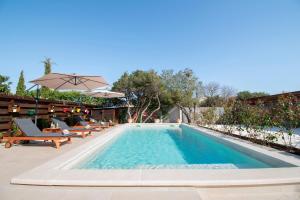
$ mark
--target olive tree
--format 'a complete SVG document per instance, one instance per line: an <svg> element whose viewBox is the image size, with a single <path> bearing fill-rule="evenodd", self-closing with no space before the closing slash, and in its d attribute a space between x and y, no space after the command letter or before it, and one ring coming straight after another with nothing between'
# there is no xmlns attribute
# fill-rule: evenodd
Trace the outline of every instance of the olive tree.
<svg viewBox="0 0 300 200"><path fill-rule="evenodd" d="M200 82L191 69L186 68L186 69L176 72L176 73L172 70L164 70L161 75L162 82L169 93L171 97L173 104L177 106L183 112L190 124L192 121L192 112L199 100L198 98L202 93L203 89L202 82Z"/></svg>
<svg viewBox="0 0 300 200"><path fill-rule="evenodd" d="M121 76L119 80L114 83L112 90L121 92L125 93L126 101L128 105L128 117L132 119L135 122L146 122L151 119L151 118L156 112L160 110L161 106L161 97L163 89L163 85L161 79L154 70L146 71L138 70L131 73L125 73Z"/></svg>

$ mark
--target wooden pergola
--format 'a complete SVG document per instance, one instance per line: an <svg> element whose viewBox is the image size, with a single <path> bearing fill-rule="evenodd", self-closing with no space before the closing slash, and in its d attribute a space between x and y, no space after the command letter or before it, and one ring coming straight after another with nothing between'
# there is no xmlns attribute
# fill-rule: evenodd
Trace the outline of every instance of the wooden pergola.
<svg viewBox="0 0 300 200"><path fill-rule="evenodd" d="M108 121L110 120L115 123L121 123L120 119L122 111L127 111L128 108L126 104L120 104L116 105L110 104L105 104L107 105L103 105L100 107L96 107L92 109L91 116L96 119L102 121Z"/></svg>

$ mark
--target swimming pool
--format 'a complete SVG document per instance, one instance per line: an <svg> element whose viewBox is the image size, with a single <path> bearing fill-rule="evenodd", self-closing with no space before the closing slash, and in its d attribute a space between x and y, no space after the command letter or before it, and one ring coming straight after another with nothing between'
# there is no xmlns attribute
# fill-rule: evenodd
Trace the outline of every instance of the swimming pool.
<svg viewBox="0 0 300 200"><path fill-rule="evenodd" d="M103 147L78 164L75 168L84 169L234 169L257 168L267 168L290 167L295 165L262 154L210 135L187 126L170 125L152 126L144 126L136 125L124 129L120 135L112 140Z"/></svg>
<svg viewBox="0 0 300 200"><path fill-rule="evenodd" d="M147 186L186 187L220 187L269 185L300 184L300 157L239 139L230 137L211 130L185 124L165 124L123 124L93 134L88 142L79 145L75 148L62 154L51 160L12 178L10 183L15 184L44 185L79 186L126 186L143 187Z"/></svg>

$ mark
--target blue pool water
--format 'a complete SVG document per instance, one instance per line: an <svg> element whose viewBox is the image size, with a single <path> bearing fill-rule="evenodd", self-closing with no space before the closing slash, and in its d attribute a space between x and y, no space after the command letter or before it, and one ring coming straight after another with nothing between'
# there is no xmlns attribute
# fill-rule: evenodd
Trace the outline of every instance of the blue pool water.
<svg viewBox="0 0 300 200"><path fill-rule="evenodd" d="M165 126L143 127L136 127L126 128L122 134L108 145L80 164L79 168L84 169L125 169L148 168L237 168L257 168L280 167L290 166L289 164L278 160L272 160L270 157L266 158L263 156L253 156L253 152L249 153L222 142L220 139L205 134L186 126L178 127Z"/></svg>

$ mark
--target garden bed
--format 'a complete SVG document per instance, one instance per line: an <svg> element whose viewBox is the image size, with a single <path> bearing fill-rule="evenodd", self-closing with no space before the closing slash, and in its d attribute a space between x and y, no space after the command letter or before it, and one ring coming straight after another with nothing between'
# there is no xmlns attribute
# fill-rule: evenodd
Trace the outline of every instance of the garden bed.
<svg viewBox="0 0 300 200"><path fill-rule="evenodd" d="M226 131L215 128L202 125L197 125L200 127L208 129L219 132L223 134L238 138L252 142L258 144L274 148L280 150L284 151L298 155L300 155L300 149L295 147L286 146L282 144L267 141L261 140L263 139L253 138L248 136L226 132Z"/></svg>

